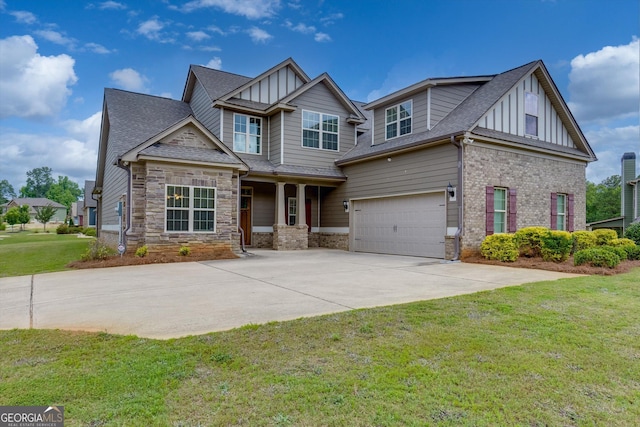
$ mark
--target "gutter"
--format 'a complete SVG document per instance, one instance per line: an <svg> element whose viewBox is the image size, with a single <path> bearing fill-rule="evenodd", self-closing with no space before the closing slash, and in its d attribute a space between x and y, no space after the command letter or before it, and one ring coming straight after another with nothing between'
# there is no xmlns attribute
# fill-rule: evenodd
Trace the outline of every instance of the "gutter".
<svg viewBox="0 0 640 427"><path fill-rule="evenodd" d="M131 225L131 170L129 162L122 162L120 157L116 162L116 166L126 171L127 173L127 186L126 201L127 213L126 218L125 229L122 231L123 235L123 243L126 247L127 234L130 229Z"/></svg>
<svg viewBox="0 0 640 427"><path fill-rule="evenodd" d="M460 257L460 237L462 232L463 216L463 167L462 169L463 161L463 151L462 144L455 139L454 135L450 135L450 141L457 149L457 155L458 163L457 161L458 175L458 184L457 195L460 199L457 201L458 213L458 227L455 234L455 239L454 241L455 249L453 261L458 261Z"/></svg>

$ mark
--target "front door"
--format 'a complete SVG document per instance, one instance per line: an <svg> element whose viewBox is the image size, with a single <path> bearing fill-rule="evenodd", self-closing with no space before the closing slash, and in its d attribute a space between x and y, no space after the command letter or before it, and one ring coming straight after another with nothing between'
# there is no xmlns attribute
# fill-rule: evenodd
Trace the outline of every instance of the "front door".
<svg viewBox="0 0 640 427"><path fill-rule="evenodd" d="M252 226L251 219L252 190L253 188L241 188L241 204L240 225L244 232L244 245L248 246L251 245Z"/></svg>

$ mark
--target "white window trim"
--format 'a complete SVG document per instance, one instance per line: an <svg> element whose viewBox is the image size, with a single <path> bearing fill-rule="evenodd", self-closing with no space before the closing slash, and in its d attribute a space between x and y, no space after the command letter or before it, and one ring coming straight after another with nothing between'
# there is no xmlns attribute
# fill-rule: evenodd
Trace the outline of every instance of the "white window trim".
<svg viewBox="0 0 640 427"><path fill-rule="evenodd" d="M327 151L332 152L340 152L340 116L336 114L324 113L316 111L308 110L303 109L301 116L301 147L305 149L310 149ZM319 138L319 147L309 147L304 145L304 130L313 130L304 127L304 112L318 114L320 115ZM324 132L322 128L323 116L332 116L338 118L338 130L336 133L332 132L325 132L332 134L337 134L338 141L337 142L337 150L323 148L322 144L323 140L322 136Z"/></svg>
<svg viewBox="0 0 640 427"><path fill-rule="evenodd" d="M173 234L186 233L194 233L198 234L215 233L217 232L217 187L195 186L191 186L175 184L165 184L165 198L164 205L165 209L164 222L164 232ZM210 230L194 231L194 211L207 211L210 209L196 209L193 202L194 196L194 188L209 189L214 189L214 204L213 211L214 215L213 220L214 229ZM177 187L189 188L189 208L172 208L168 207L166 201L169 197L168 190L168 186ZM167 230L167 210L188 210L188 230Z"/></svg>
<svg viewBox="0 0 640 427"><path fill-rule="evenodd" d="M562 193L557 193L556 198L556 213L557 217L556 222L556 229L560 231L566 231L567 227L567 201L568 199L566 194ZM562 197L564 201L563 205L564 209L562 212L558 209L559 202ZM562 229L557 225L562 224ZM562 221L559 220L562 219Z"/></svg>
<svg viewBox="0 0 640 427"><path fill-rule="evenodd" d="M297 223L297 198L295 197L289 197L287 200L287 220L288 225L296 225ZM291 224L291 217L295 218L294 219L293 224ZM291 210L292 206L294 208L294 212L292 215Z"/></svg>
<svg viewBox="0 0 640 427"><path fill-rule="evenodd" d="M494 234L503 234L508 232L508 220L509 220L508 216L509 192L507 188L501 187L494 187ZM495 208L495 195L497 191L504 191L504 198L505 202L504 206L504 210L499 210ZM496 213L502 213L504 216L503 225L503 229L498 231L496 227L495 216Z"/></svg>
<svg viewBox="0 0 640 427"><path fill-rule="evenodd" d="M524 115L524 136L532 138L538 138L539 136L540 119L539 112L539 105L540 99L539 95L529 91L526 91L524 97L524 109L523 107ZM527 112L527 104L526 102L527 94L529 94L536 97L536 113L534 114ZM536 134L531 134L527 132L527 128L526 117L529 116L536 117Z"/></svg>
<svg viewBox="0 0 640 427"><path fill-rule="evenodd" d="M413 98L388 107L384 111L384 131L385 141L397 138L403 136L409 135L413 133L414 126L413 113L414 112L413 105ZM405 119L400 119L400 105L407 103L409 101L411 108L411 114L409 117L411 120L411 131L405 134L400 135L400 124L401 120L407 120ZM397 123L397 132L396 136L391 137L387 137L387 125ZM397 117L395 121L391 122L387 122L387 111L393 108L397 108Z"/></svg>
<svg viewBox="0 0 640 427"><path fill-rule="evenodd" d="M262 133L263 127L263 118L261 117L248 115L244 114L235 113L233 114L232 131L232 147L234 152L239 153L254 155L262 155L263 139ZM242 116L247 118L247 130L244 134L246 138L245 141L245 151L239 151L235 150L235 134L241 134L241 132L236 132L235 127L235 120L236 116ZM250 130L250 125L249 120L252 118L260 120L260 134L258 135L260 139L259 149L257 153L252 152L246 150L249 146Z"/></svg>

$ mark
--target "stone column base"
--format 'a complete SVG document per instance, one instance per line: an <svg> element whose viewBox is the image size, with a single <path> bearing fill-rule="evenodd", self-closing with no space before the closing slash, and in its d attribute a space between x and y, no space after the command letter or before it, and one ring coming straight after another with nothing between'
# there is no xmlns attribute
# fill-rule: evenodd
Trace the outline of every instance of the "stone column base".
<svg viewBox="0 0 640 427"><path fill-rule="evenodd" d="M305 225L296 225L292 226L275 224L273 227L273 250L301 250L308 249L308 227Z"/></svg>

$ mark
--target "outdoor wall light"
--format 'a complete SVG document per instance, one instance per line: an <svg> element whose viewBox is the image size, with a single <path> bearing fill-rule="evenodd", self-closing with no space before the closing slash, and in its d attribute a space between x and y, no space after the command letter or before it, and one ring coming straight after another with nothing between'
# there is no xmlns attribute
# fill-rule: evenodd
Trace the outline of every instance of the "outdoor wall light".
<svg viewBox="0 0 640 427"><path fill-rule="evenodd" d="M343 200L343 203L344 211L347 212L349 211L349 201L345 200Z"/></svg>
<svg viewBox="0 0 640 427"><path fill-rule="evenodd" d="M447 194L449 195L450 201L455 201L456 195L455 187L452 186L450 182L449 183L447 187Z"/></svg>

